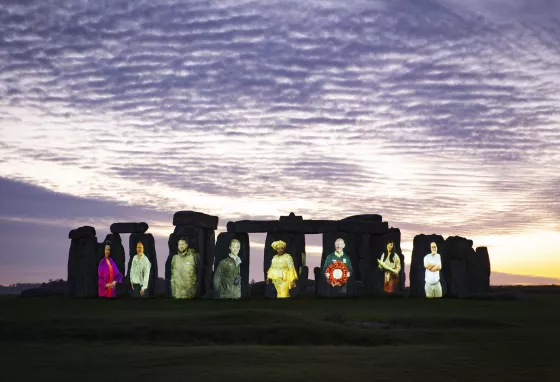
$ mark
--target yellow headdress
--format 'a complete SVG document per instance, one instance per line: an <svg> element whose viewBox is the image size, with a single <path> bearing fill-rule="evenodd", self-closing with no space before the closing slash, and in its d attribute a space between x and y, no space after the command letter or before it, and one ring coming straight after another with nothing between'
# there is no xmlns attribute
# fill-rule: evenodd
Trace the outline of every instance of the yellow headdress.
<svg viewBox="0 0 560 382"><path fill-rule="evenodd" d="M285 242L281 240L279 240L272 243L271 246L275 251L276 249L277 251L278 247L282 247L286 248L286 246L287 246Z"/></svg>

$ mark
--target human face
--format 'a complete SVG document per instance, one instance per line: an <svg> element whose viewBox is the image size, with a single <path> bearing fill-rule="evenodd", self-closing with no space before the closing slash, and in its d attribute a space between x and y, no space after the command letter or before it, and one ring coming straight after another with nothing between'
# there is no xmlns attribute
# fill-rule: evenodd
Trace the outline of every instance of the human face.
<svg viewBox="0 0 560 382"><path fill-rule="evenodd" d="M108 258L110 255L110 246L108 245L106 245L104 249L104 254L105 258Z"/></svg>
<svg viewBox="0 0 560 382"><path fill-rule="evenodd" d="M144 247L142 243L140 241L137 245L136 250L137 250L137 254L143 254L144 250Z"/></svg>
<svg viewBox="0 0 560 382"><path fill-rule="evenodd" d="M390 242L388 243L387 244L387 250L388 252L392 252L393 250L393 246L395 245L391 242Z"/></svg>
<svg viewBox="0 0 560 382"><path fill-rule="evenodd" d="M437 246L435 242L432 242L430 246L432 253L433 254L437 253Z"/></svg>
<svg viewBox="0 0 560 382"><path fill-rule="evenodd" d="M179 240L178 243L178 249L180 253L184 253L187 250L188 246L187 242L184 240Z"/></svg>
<svg viewBox="0 0 560 382"><path fill-rule="evenodd" d="M283 255L285 250L285 247L281 246L278 246L276 250L278 255Z"/></svg>
<svg viewBox="0 0 560 382"><path fill-rule="evenodd" d="M232 242L229 247L232 254L236 256L238 256L240 249L240 243L238 242Z"/></svg>
<svg viewBox="0 0 560 382"><path fill-rule="evenodd" d="M345 247L345 244L343 240L341 239L337 239L335 242L335 249L337 253L341 253Z"/></svg>

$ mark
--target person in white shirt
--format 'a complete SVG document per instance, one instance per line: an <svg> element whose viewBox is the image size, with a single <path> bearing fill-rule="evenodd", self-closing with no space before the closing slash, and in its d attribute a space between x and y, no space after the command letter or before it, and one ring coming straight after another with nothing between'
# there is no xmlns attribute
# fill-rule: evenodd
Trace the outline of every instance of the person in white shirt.
<svg viewBox="0 0 560 382"><path fill-rule="evenodd" d="M440 271L442 267L441 258L440 254L437 253L437 244L434 242L430 243L431 253L426 255L424 258L425 276L425 293L427 298L438 298L442 297L442 289L440 281Z"/></svg>
<svg viewBox="0 0 560 382"><path fill-rule="evenodd" d="M137 255L133 258L129 276L130 280L130 284L132 289L132 297L148 297L148 293L147 290L149 282L151 263L144 254L144 247L142 242L138 242L137 247Z"/></svg>

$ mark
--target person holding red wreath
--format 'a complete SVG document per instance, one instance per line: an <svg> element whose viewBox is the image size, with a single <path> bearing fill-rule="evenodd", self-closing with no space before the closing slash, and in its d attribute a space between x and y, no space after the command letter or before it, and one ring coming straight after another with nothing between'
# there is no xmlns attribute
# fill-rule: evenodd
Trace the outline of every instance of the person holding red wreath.
<svg viewBox="0 0 560 382"><path fill-rule="evenodd" d="M323 265L322 269L325 275L327 282L330 286L329 295L345 295L347 292L347 284L348 278L352 275L353 271L351 260L349 256L343 251L345 247L345 243L342 238L338 238L334 243L335 251L327 256Z"/></svg>

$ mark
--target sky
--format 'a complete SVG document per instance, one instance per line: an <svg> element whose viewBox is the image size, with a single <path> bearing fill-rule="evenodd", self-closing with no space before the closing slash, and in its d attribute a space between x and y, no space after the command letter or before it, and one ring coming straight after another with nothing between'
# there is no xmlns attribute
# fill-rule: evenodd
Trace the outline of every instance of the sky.
<svg viewBox="0 0 560 382"><path fill-rule="evenodd" d="M552 283L560 277L560 2L553 0L499 0L237 1L46 0L21 2L4 0L0 9L0 241L0 284L66 278L69 230L84 225L94 225L101 241L114 221L146 221L156 238L159 263L164 264L174 211L193 210L219 216L218 232L223 232L228 221L247 219L274 219L293 212L307 219L340 219L354 214L376 213L401 230L403 255L409 264L413 237L419 233L472 238L475 247L487 245L495 274L534 276L518 281ZM261 280L264 235L251 235L251 277ZM321 248L320 235L307 237L309 265L318 265Z"/></svg>

